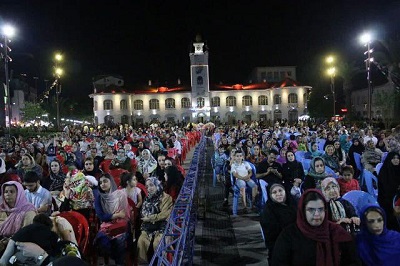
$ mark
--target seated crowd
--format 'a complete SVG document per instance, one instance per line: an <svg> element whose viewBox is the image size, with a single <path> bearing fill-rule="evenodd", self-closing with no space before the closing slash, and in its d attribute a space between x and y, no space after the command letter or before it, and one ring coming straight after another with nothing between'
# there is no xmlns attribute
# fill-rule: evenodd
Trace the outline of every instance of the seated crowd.
<svg viewBox="0 0 400 266"><path fill-rule="evenodd" d="M250 126L240 123L234 127L219 127L212 136L215 151L212 160L216 180L224 185L224 207L229 205L228 197L231 192L239 191L244 214L249 212L248 205L252 206L253 210L260 213L260 220L263 236L268 253L268 265L398 265L397 258L400 254L400 230L398 218L394 212L395 205L400 205L400 125L393 129L390 135L368 128L364 130L356 127L347 128L337 124L291 127L277 123L273 127L263 128L254 123ZM355 194L362 194L363 207L351 201ZM373 176L370 181L367 176Z"/></svg>
<svg viewBox="0 0 400 266"><path fill-rule="evenodd" d="M135 129L122 127L85 130L75 127L65 127L63 134L50 137L12 138L0 152L0 182L1 186L0 215L0 265L48 265L60 261L76 265L97 264L97 255L103 256L105 261L113 259L116 265L148 264L162 236L175 201L178 197L184 180L185 172L181 164L190 148L200 140L201 133L195 128L160 128Z"/></svg>

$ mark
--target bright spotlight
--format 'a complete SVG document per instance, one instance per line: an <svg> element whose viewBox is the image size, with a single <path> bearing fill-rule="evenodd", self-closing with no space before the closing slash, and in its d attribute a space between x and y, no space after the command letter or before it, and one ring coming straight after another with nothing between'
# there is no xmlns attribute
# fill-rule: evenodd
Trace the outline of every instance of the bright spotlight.
<svg viewBox="0 0 400 266"><path fill-rule="evenodd" d="M371 34L367 32L367 33L362 34L360 37L360 41L362 44L366 44L371 42L372 38Z"/></svg>
<svg viewBox="0 0 400 266"><path fill-rule="evenodd" d="M9 38L13 37L15 34L15 28L10 25L6 25L4 26L3 26L2 30L3 34Z"/></svg>

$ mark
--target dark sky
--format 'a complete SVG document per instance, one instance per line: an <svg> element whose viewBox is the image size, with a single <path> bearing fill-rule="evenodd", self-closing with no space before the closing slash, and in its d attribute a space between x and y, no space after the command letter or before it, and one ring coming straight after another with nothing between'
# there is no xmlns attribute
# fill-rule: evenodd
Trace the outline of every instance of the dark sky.
<svg viewBox="0 0 400 266"><path fill-rule="evenodd" d="M110 1L60 0L43 1L29 0L0 0L0 19L14 24L18 29L18 35L13 39L12 48L13 61L11 65L15 75L26 73L28 77L39 76L39 88L44 87L44 79L51 77L52 55L54 51L61 50L65 56L64 90L67 95L91 91L91 81L93 76L103 74L118 74L124 77L128 91L150 80L167 81L173 85L178 77L187 82L190 78L188 53L191 42L199 32L207 42L210 52L210 75L212 82L222 81L228 83L245 82L252 68L258 66L297 65L300 72L309 64L330 51L340 52L350 59L362 60L363 47L358 43L359 34L367 29L374 29L378 39L399 35L400 19L400 1L379 0L315 1L274 1L270 0L254 1L185 0L177 1L141 1L137 0L123 1L114 0Z"/></svg>

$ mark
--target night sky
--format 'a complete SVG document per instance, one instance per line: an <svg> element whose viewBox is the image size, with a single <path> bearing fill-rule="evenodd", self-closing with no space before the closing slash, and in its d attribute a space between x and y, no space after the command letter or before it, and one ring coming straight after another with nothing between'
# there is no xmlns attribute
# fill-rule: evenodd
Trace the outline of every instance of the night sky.
<svg viewBox="0 0 400 266"><path fill-rule="evenodd" d="M364 47L359 44L358 37L364 30L371 29L375 31L376 38L394 37L399 34L400 20L400 1L369 0L325 1L233 1L204 0L200 1L185 0L179 1L116 1L53 0L49 1L26 0L0 0L0 20L11 23L18 28L18 32L12 43L12 62L10 68L14 70L14 74L27 73L29 83L34 86L33 76L39 77L39 90L44 88L44 79L51 79L53 53L58 50L64 52L65 60L64 94L72 96L78 93L90 93L92 89L91 82L93 76L104 74L116 74L124 77L127 91L145 85L149 79L173 85L179 77L187 85L190 78L189 69L189 48L196 35L200 33L210 49L210 76L212 83L245 83L251 69L258 66L297 65L300 78L312 62L316 62L332 51L340 54L348 60L359 60L362 65Z"/></svg>

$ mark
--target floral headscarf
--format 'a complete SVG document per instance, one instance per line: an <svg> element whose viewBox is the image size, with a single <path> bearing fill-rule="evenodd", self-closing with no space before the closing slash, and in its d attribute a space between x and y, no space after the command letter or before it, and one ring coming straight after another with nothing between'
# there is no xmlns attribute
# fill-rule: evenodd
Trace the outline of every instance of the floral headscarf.
<svg viewBox="0 0 400 266"><path fill-rule="evenodd" d="M141 155L138 164L138 171L142 173L152 173L157 167L157 162L153 156L152 157L151 153L149 149L145 149L142 151L142 155L145 151L146 152L149 154L149 159L145 160Z"/></svg>

